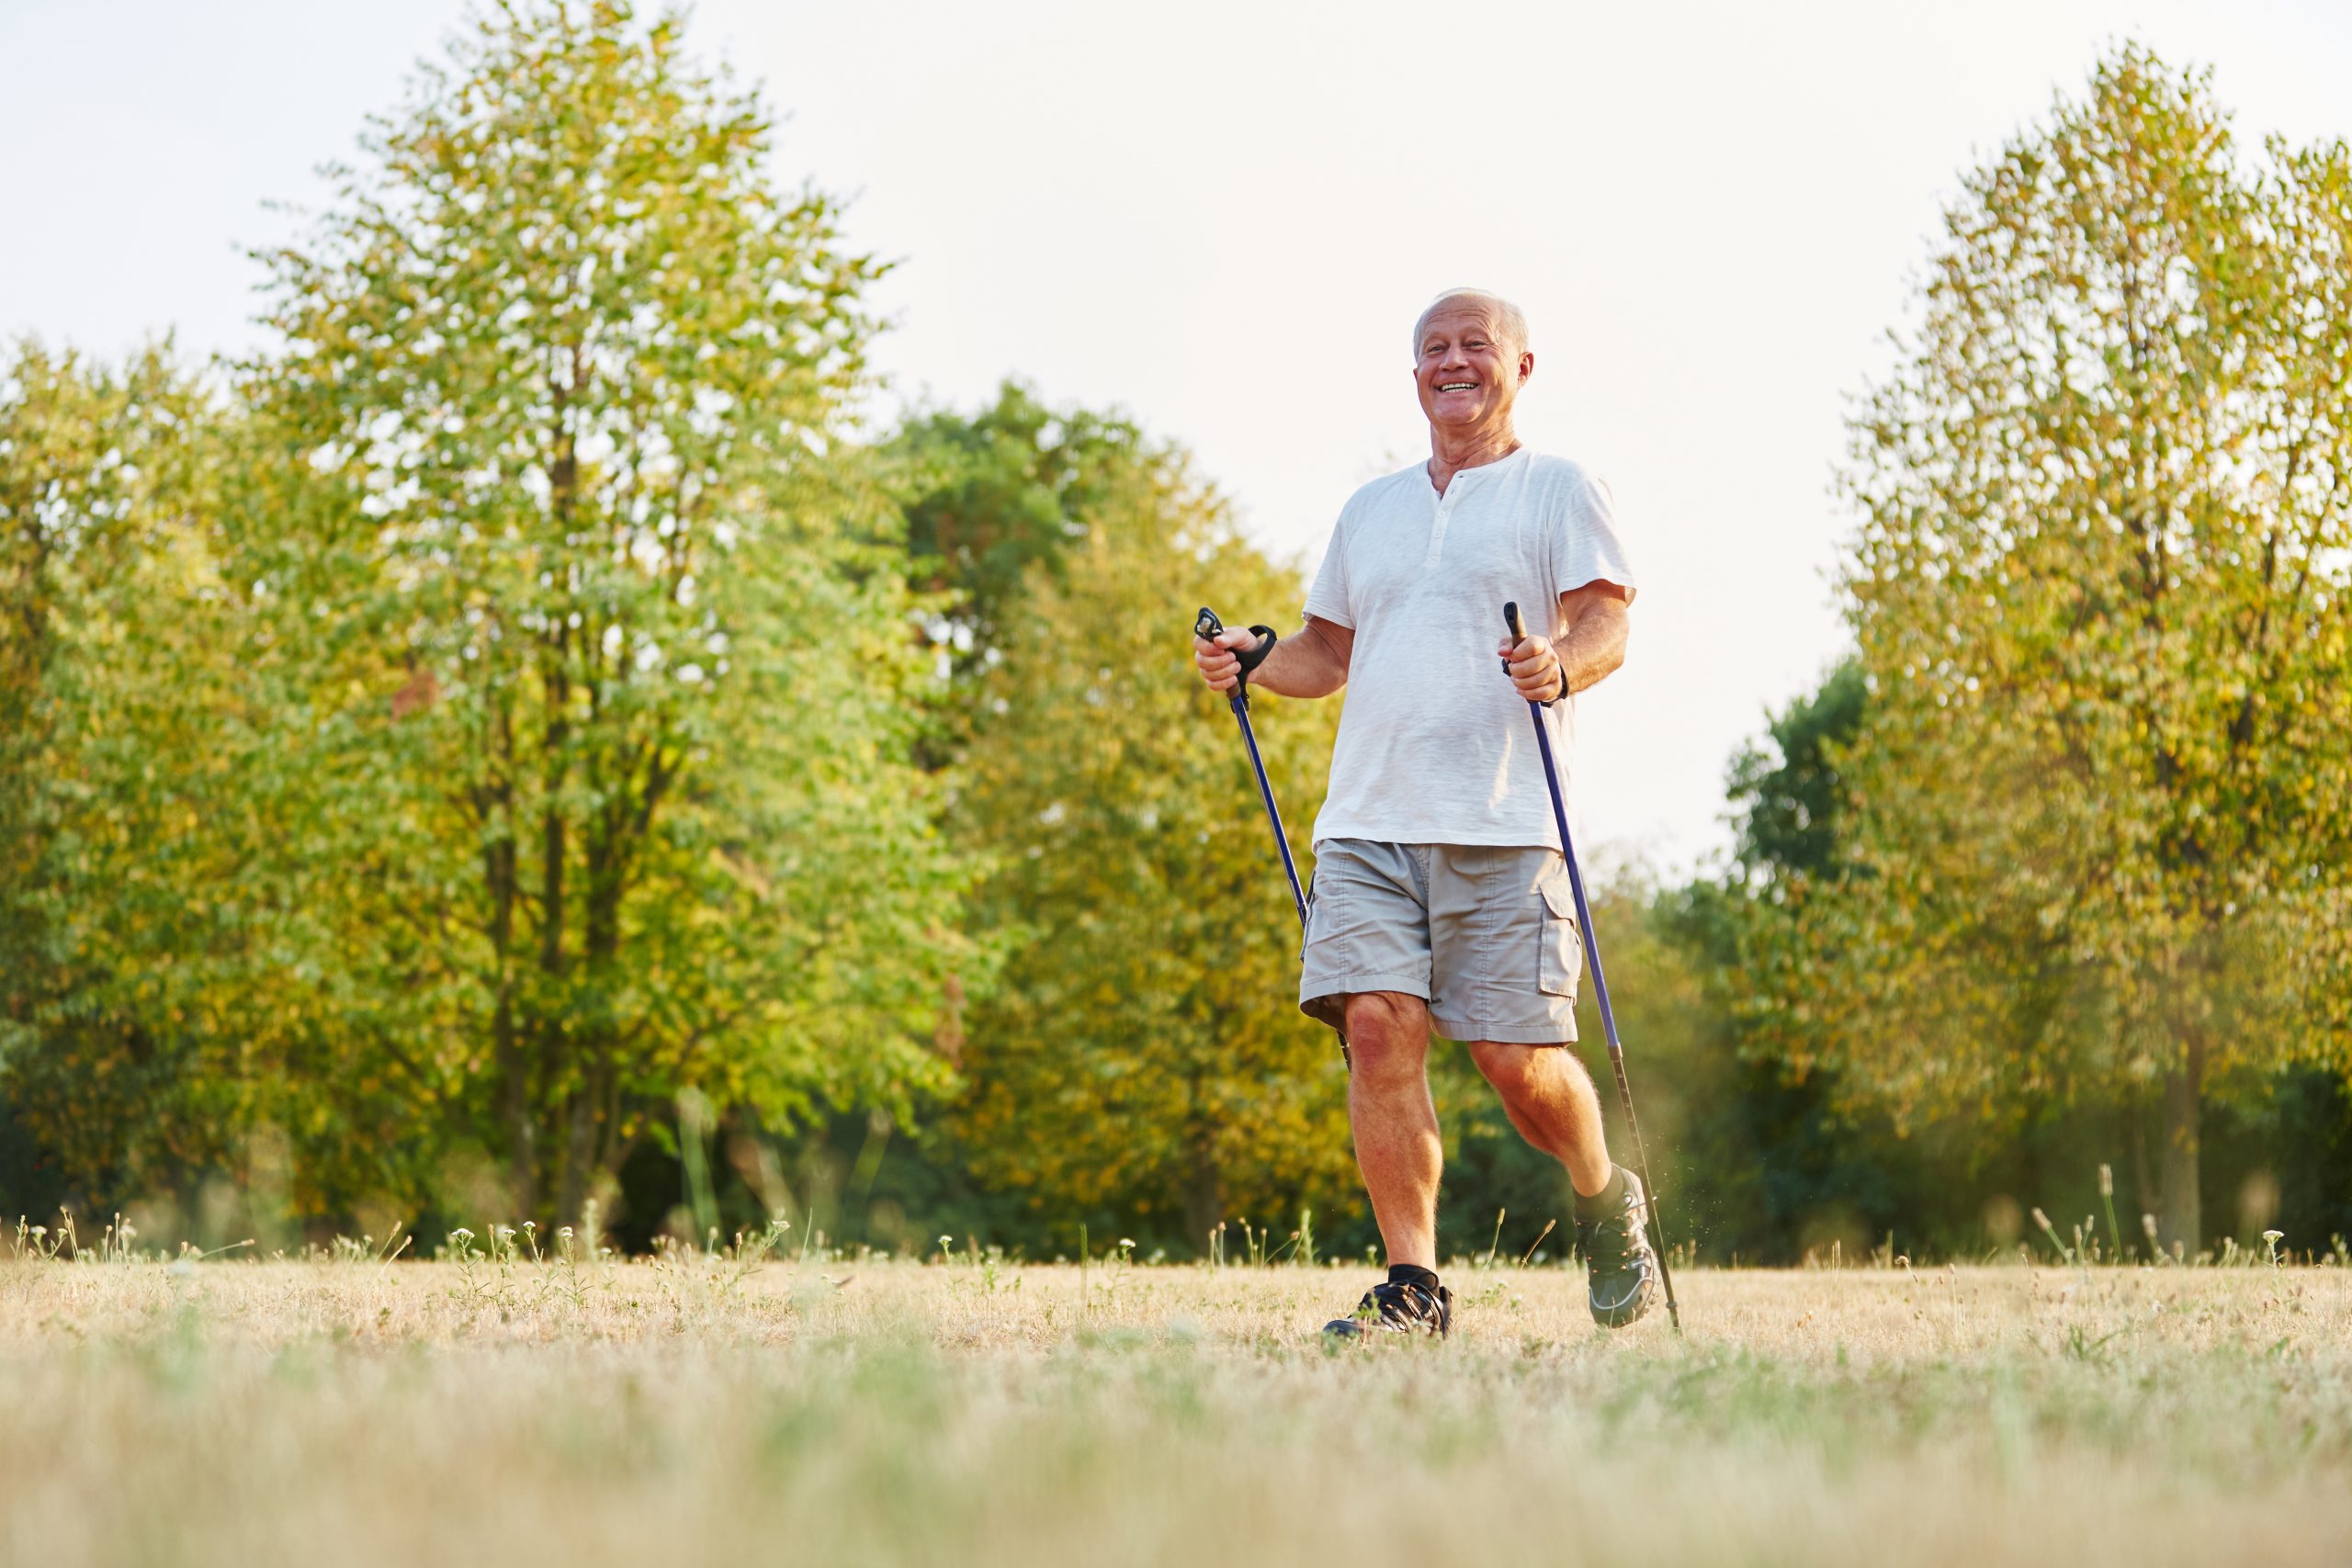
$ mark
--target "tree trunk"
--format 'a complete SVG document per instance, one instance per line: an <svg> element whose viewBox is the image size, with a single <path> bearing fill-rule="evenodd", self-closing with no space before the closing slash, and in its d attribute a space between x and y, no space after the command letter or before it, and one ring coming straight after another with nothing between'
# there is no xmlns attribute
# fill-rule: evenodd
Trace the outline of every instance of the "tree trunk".
<svg viewBox="0 0 2352 1568"><path fill-rule="evenodd" d="M507 982L503 981L493 1016L494 1062L501 1083L501 1114L508 1145L510 1204L514 1213L528 1216L536 1211L537 1149L531 1111L527 1065L518 1034L511 997L503 993Z"/></svg>
<svg viewBox="0 0 2352 1568"><path fill-rule="evenodd" d="M2157 1205L2157 1190L2149 1161L2147 1141L2145 1134L2146 1108L2143 1104L2132 1107L2131 1133L2133 1165L2133 1198L2135 1205L2132 1246L2136 1247L2143 1244L2145 1237L2139 1216L2154 1214Z"/></svg>
<svg viewBox="0 0 2352 1568"><path fill-rule="evenodd" d="M621 892L616 825L620 810L608 803L600 818L592 818L582 834L585 859L583 931L578 966L591 993L597 998L594 1021L577 1032L572 1045L581 1082L570 1103L564 1175L560 1194L559 1223L576 1223L613 1139L609 1104L616 1074L616 1045L609 1022L611 988L616 986ZM592 787L599 782L591 769Z"/></svg>
<svg viewBox="0 0 2352 1568"><path fill-rule="evenodd" d="M527 1216L536 1210L536 1152L530 1111L528 1071L514 1011L511 959L518 860L511 836L493 839L485 850L485 873L492 902L491 937L498 971L498 994L493 1015L493 1068L499 1086L499 1117L506 1139L510 1185L509 1202L514 1213Z"/></svg>
<svg viewBox="0 0 2352 1568"><path fill-rule="evenodd" d="M589 1182L596 1172L597 1145L602 1126L603 1072L593 1068L571 1097L561 1179L557 1195L556 1224L577 1224L581 1222L582 1205L589 1193Z"/></svg>
<svg viewBox="0 0 2352 1568"><path fill-rule="evenodd" d="M1185 1185L1184 1190L1185 1224L1188 1241L1205 1257L1211 1232L1224 1216L1221 1174L1214 1151L1214 1129L1196 1116L1186 1127L1184 1140Z"/></svg>
<svg viewBox="0 0 2352 1568"><path fill-rule="evenodd" d="M2205 1053L2200 1040L2187 1043L2182 1061L2164 1079L2159 1235L2167 1249L2178 1243L2192 1258L2202 1247L2201 1212L2199 1183L2201 1112L2201 1077Z"/></svg>

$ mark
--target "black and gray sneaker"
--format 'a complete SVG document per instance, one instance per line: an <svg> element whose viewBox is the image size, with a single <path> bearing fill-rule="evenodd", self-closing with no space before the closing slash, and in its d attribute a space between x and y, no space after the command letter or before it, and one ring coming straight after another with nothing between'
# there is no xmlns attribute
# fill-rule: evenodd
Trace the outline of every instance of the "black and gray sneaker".
<svg viewBox="0 0 2352 1568"><path fill-rule="evenodd" d="M1337 1339L1351 1339L1383 1334L1416 1335L1444 1338L1451 1326L1452 1294L1430 1271L1400 1266L1390 1269L1390 1278L1367 1291L1353 1315L1332 1320L1324 1326L1323 1335Z"/></svg>
<svg viewBox="0 0 2352 1568"><path fill-rule="evenodd" d="M1648 1201L1637 1177L1619 1167L1609 1189L1593 1200L1577 1197L1577 1243L1589 1261L1589 1307L1596 1323L1611 1329L1634 1323L1649 1310L1658 1292L1658 1262L1646 1231Z"/></svg>

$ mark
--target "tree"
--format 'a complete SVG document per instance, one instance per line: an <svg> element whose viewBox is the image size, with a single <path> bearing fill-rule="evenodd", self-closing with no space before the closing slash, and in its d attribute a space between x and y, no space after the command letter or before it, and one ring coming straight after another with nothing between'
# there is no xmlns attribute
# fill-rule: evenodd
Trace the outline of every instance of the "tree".
<svg viewBox="0 0 2352 1568"><path fill-rule="evenodd" d="M1986 1116L2027 1100L2112 1092L2161 1102L2165 1234L2198 1246L2199 1109L2208 1094L2301 1058L2346 1063L2345 1032L2320 1007L2344 893L2352 511L2352 267L2346 150L2271 148L2267 169L2245 168L2206 82L2127 46L2098 67L2088 90L1968 176L1921 288L1921 320L1859 411L1846 481L1865 519L1844 587L1871 696L1868 724L1846 758L1858 873L1801 889L1803 937L1767 977L1792 1051L1836 1064L1909 1113L1965 1109Z"/></svg>
<svg viewBox="0 0 2352 1568"><path fill-rule="evenodd" d="M928 680L906 634L913 606L893 570L893 518L850 440L871 321L859 299L879 268L840 247L835 203L812 190L780 197L762 174L772 139L763 109L683 57L680 18L602 1L492 8L366 141L372 166L343 173L340 200L303 244L269 255L281 351L244 368L257 452L237 501L235 569L267 620L253 654L291 716L263 795L315 906L337 912L342 1005L302 1066L332 1103L339 1053L499 1158L511 1213L571 1215L645 1138L664 1140L682 1089L782 1120L828 1102L894 1102L946 1075L929 1041L965 946L954 931L958 872L933 827L937 787L908 761ZM347 1124L333 1153L348 1161L385 1128Z"/></svg>
<svg viewBox="0 0 2352 1568"><path fill-rule="evenodd" d="M1151 470L1164 460L1133 422L1112 412L1049 408L1022 382L1007 380L992 404L971 416L939 409L910 417L891 443L888 455L905 515L910 583L917 591L941 596L935 634L959 673L983 669L1003 635L1004 621L1037 570L1058 577L1065 552L1089 538L1083 518L1101 514L1123 488L1151 484Z"/></svg>
<svg viewBox="0 0 2352 1568"><path fill-rule="evenodd" d="M974 920L1012 941L1000 990L972 1010L962 1058L969 1088L955 1111L955 1134L984 1183L1019 1192L1066 1230L1091 1217L1194 1249L1223 1217L1292 1215L1302 1203L1329 1206L1354 1190L1337 1037L1295 1011L1297 936L1261 807L1225 705L1192 672L1187 628L1194 606L1212 602L1238 620L1298 602L1302 584L1239 540L1218 502L1190 480L1173 453L1094 470L1083 510L1067 515L1057 569L1034 563L997 631L1000 657L981 678L959 822L994 858L974 903ZM1259 697L1252 709L1270 772L1304 828L1328 763L1337 705Z"/></svg>
<svg viewBox="0 0 2352 1568"><path fill-rule="evenodd" d="M246 687L235 653L242 635L233 594L223 590L209 531L223 452L219 408L163 349L145 352L118 371L26 344L0 380L0 1057L17 1124L58 1160L71 1191L122 1193L163 1171L229 1164L252 1109L223 1067L276 1023L277 976L255 962L253 853L259 834L235 781L252 731L235 721ZM222 1010L249 991L257 1002L243 1031L219 1029Z"/></svg>

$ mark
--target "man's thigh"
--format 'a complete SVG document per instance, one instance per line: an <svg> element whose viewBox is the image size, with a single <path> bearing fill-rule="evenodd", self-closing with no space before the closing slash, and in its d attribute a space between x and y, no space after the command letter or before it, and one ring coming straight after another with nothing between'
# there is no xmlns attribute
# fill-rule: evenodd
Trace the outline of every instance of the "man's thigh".
<svg viewBox="0 0 2352 1568"><path fill-rule="evenodd" d="M1431 953L1430 1012L1437 1032L1453 1040L1534 1045L1562 1044L1576 1042L1575 1005L1582 958L1571 885L1562 855L1547 847L1430 846L1427 892Z"/></svg>
<svg viewBox="0 0 2352 1568"><path fill-rule="evenodd" d="M1393 992L1427 1000L1430 994L1431 954L1426 886L1427 848L1334 839L1318 845L1303 957L1299 994L1301 1010L1336 1028L1341 1027L1343 998L1366 992Z"/></svg>

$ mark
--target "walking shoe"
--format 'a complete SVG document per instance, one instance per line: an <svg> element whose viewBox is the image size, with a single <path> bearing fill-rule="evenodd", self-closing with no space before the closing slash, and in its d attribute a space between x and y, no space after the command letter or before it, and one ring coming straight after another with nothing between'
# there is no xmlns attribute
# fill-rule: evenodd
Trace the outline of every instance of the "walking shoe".
<svg viewBox="0 0 2352 1568"><path fill-rule="evenodd" d="M1655 1302L1658 1289L1658 1262L1646 1231L1648 1204L1641 1183L1634 1174L1617 1167L1609 1188L1592 1199L1577 1195L1577 1241L1589 1264L1589 1306L1596 1324L1611 1328L1626 1326L1642 1317Z"/></svg>
<svg viewBox="0 0 2352 1568"><path fill-rule="evenodd" d="M1450 1330L1452 1294L1430 1271L1400 1265L1390 1270L1390 1278L1367 1292L1353 1314L1328 1322L1322 1332L1332 1338L1351 1339L1380 1334L1419 1335L1443 1338Z"/></svg>

